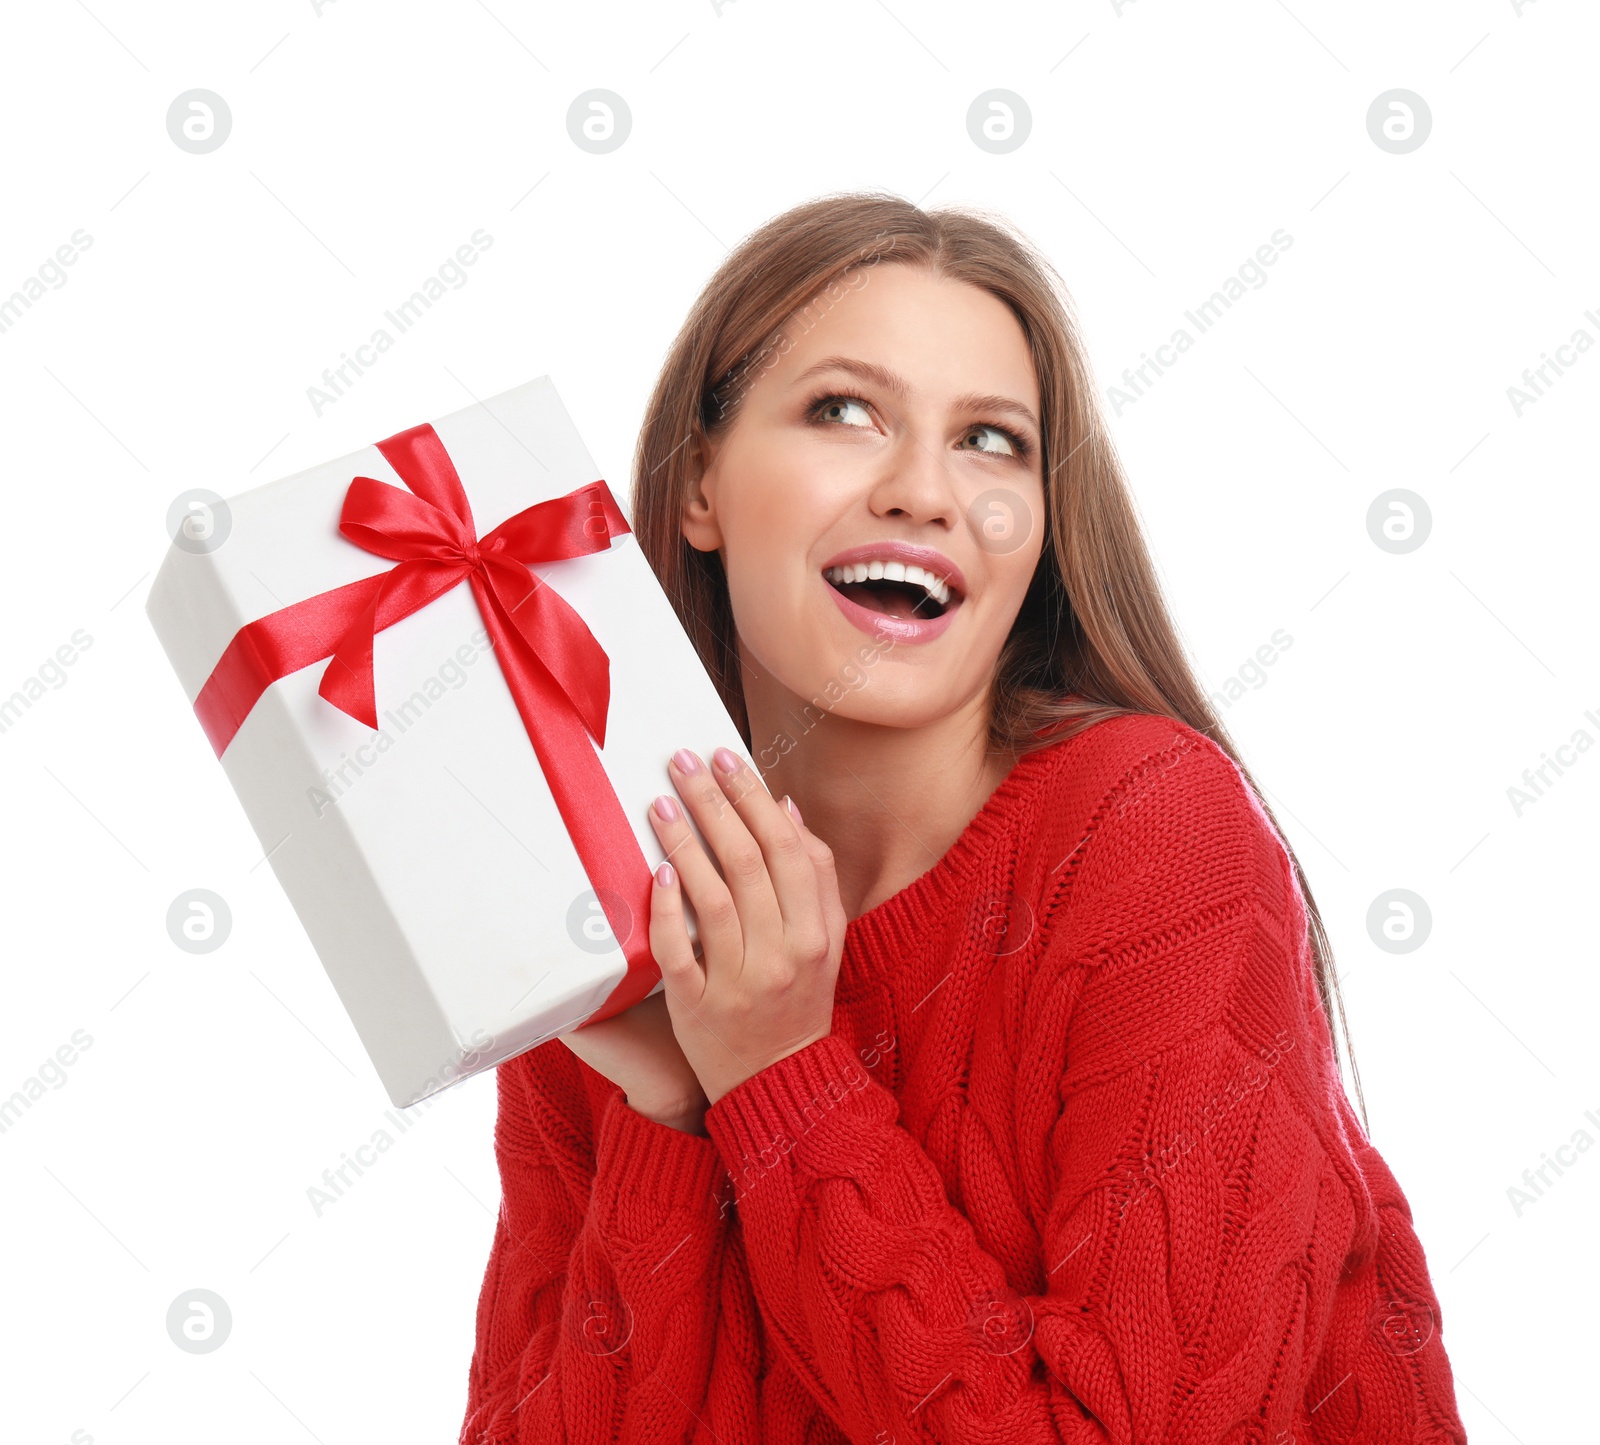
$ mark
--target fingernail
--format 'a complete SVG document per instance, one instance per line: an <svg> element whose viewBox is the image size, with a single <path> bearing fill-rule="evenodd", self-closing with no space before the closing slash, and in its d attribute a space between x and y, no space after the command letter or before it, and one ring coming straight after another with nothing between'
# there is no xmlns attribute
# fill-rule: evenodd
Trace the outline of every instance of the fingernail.
<svg viewBox="0 0 1600 1445"><path fill-rule="evenodd" d="M663 861L655 872L655 880L658 886L665 888L671 887L675 880L675 871L669 861Z"/></svg>
<svg viewBox="0 0 1600 1445"><path fill-rule="evenodd" d="M693 774L699 772L701 766L700 761L695 754L686 749L679 749L673 756L673 761L681 772L688 774Z"/></svg>
<svg viewBox="0 0 1600 1445"><path fill-rule="evenodd" d="M728 747L718 747L713 754L713 761L724 774L733 775L737 770L740 762Z"/></svg>
<svg viewBox="0 0 1600 1445"><path fill-rule="evenodd" d="M796 823L803 826L803 819L797 806L789 795L785 795L784 802Z"/></svg>
<svg viewBox="0 0 1600 1445"><path fill-rule="evenodd" d="M670 823L679 820L679 810L674 799L668 795L660 795L653 804L653 810L662 821Z"/></svg>

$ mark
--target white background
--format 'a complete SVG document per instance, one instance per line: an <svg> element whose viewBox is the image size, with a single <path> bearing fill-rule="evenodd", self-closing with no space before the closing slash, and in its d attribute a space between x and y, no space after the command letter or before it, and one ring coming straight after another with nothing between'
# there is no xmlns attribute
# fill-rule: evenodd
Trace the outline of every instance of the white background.
<svg viewBox="0 0 1600 1445"><path fill-rule="evenodd" d="M1374 1139L1406 1190L1429 1260L1464 1419L1474 1442L1572 1440L1591 1427L1600 1149L1589 1149L1517 1214L1506 1191L1580 1129L1600 1142L1593 906L1600 748L1586 752L1518 816L1506 790L1580 729L1600 741L1594 621L1596 351L1585 354L1518 416L1506 389L1581 326L1600 341L1593 89L1600 26L1576 0L1408 5L1261 0L1201 7L1164 0L980 6L740 1L541 7L517 0L156 5L94 0L7 11L1 298L83 227L93 245L0 339L6 563L0 571L0 697L20 687L79 628L93 644L1 738L7 986L0 1022L0 1098L22 1085L79 1028L94 1042L0 1139L7 1277L0 1434L13 1441L453 1441L497 1200L491 1074L449 1091L321 1218L306 1191L385 1121L383 1094L141 612L171 499L197 485L228 496L550 372L605 476L622 492L648 387L693 297L729 246L769 216L823 191L880 186L927 205L973 202L1011 217L1055 262L1075 298L1103 386L1153 348L1279 227L1293 248L1114 425L1175 611L1207 686L1218 689L1280 628L1293 642L1224 715L1304 862L1334 938ZM494 245L447 296L320 417L306 392L479 227ZM215 954L187 955L166 934L168 903L194 886L226 898L234 928ZM228 1301L233 1333L214 1354L185 1354L167 1336L168 1304L197 1287ZM626 98L634 128L612 154L586 154L567 135L572 98L599 86ZM193 156L168 138L168 105L197 86L226 98L233 130L220 149ZM1433 128L1421 148L1395 156L1368 137L1368 105L1393 87L1425 97ZM994 87L1022 95L1033 117L1025 144L995 156L968 138L967 106ZM1397 486L1424 497L1433 521L1424 546L1395 556L1368 537L1368 505ZM1427 900L1432 933L1413 953L1385 953L1367 934L1368 905L1394 887Z"/></svg>

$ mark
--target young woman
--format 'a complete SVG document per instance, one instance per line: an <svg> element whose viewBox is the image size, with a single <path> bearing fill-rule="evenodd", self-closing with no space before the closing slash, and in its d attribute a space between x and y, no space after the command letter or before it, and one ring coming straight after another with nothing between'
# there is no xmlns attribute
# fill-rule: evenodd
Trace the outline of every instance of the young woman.
<svg viewBox="0 0 1600 1445"><path fill-rule="evenodd" d="M1333 1049L1336 978L1306 879L1190 670L1160 595L1059 280L1023 240L984 216L872 194L823 198L772 220L726 259L692 310L657 384L635 462L632 525L760 768L677 751L652 819L665 850L648 927L665 988L625 1014L548 1042L501 1066L496 1141L504 1197L480 1302L462 1441L810 1445L1000 1442L1463 1442L1438 1308L1405 1197L1348 1104ZM699 919L700 957L685 932L685 902Z"/></svg>

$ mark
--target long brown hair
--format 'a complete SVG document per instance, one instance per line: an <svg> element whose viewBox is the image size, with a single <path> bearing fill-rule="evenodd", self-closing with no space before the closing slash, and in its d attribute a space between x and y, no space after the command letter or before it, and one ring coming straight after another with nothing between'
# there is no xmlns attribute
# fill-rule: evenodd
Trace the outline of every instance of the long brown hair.
<svg viewBox="0 0 1600 1445"><path fill-rule="evenodd" d="M877 264L909 264L982 288L1008 305L1024 329L1042 402L1046 537L1038 568L1000 658L991 694L990 746L1017 756L1119 715L1141 713L1175 718L1208 737L1232 759L1281 837L1283 831L1192 671L1161 592L1127 482L1099 408L1094 380L1067 290L1049 261L1001 218L973 208L923 209L888 192L820 196L769 220L728 255L700 293L664 361L638 442L633 465L632 526L745 741L750 742L728 590L719 555L690 547L681 530L683 503L704 459L703 445L732 423L745 390ZM1366 1114L1329 942L1304 870L1284 839L1306 906L1317 988L1332 1039L1341 1024L1364 1123Z"/></svg>

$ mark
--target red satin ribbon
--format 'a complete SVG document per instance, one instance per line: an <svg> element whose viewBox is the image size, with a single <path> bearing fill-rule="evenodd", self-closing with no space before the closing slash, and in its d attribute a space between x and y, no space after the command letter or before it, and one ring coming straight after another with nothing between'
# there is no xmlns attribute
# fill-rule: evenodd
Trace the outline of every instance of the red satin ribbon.
<svg viewBox="0 0 1600 1445"><path fill-rule="evenodd" d="M586 1023L613 1016L645 997L661 976L648 947L650 870L588 735L603 748L609 700L609 659L577 612L526 565L604 552L629 527L603 479L524 510L478 539L470 506L450 457L431 426L423 423L376 444L410 492L362 475L351 480L338 528L349 541L398 563L384 572L306 599L245 625L235 634L195 700L194 708L217 755L221 756L261 695L277 680L328 657L318 694L368 727L377 728L373 667L374 635L468 580L495 652L557 807L626 960L627 973Z"/></svg>

